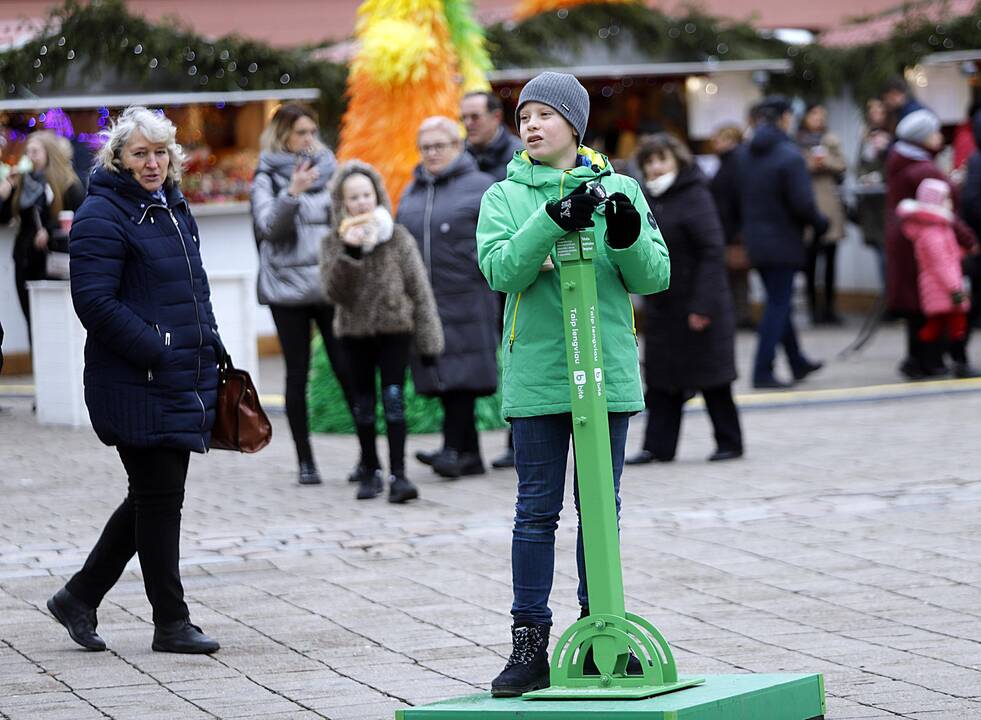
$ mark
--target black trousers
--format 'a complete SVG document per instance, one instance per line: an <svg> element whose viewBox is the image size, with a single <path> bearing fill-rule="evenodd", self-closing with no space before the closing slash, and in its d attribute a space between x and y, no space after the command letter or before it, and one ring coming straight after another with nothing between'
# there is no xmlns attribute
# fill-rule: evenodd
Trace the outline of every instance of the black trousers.
<svg viewBox="0 0 981 720"><path fill-rule="evenodd" d="M32 339L32 334L29 293L27 287L27 282L47 279L44 253L31 253L26 261L15 260L15 283L19 302L27 324L29 340L29 344Z"/></svg>
<svg viewBox="0 0 981 720"><path fill-rule="evenodd" d="M187 618L188 613L179 572L179 551L181 512L190 451L165 448L119 448L118 452L128 476L128 494L109 519L99 539L89 555L82 569L71 578L66 586L70 593L92 607L98 607L106 594L118 580L132 556L138 554L147 596L153 609L153 622L159 624Z"/></svg>
<svg viewBox="0 0 981 720"><path fill-rule="evenodd" d="M838 243L834 242L827 243L811 242L807 250L807 262L805 270L808 306L812 319L820 320L835 315L836 277L836 255ZM823 287L823 307L819 306L816 281L817 275L817 266L819 258L824 258Z"/></svg>
<svg viewBox="0 0 981 720"><path fill-rule="evenodd" d="M480 454L475 415L475 404L478 396L471 391L448 391L440 396L444 411L444 421L443 430L445 447L463 453L471 453Z"/></svg>
<svg viewBox="0 0 981 720"><path fill-rule="evenodd" d="M382 401L389 447L389 467L392 474L404 473L404 462L406 435L406 425L404 409L404 385L409 359L411 336L407 334L390 334L371 337L346 337L341 340L351 372L355 399L354 418L361 449L361 464L373 470L380 467L376 447L376 374L380 374L382 393Z"/></svg>
<svg viewBox="0 0 981 720"><path fill-rule="evenodd" d="M288 421L299 462L313 462L313 455L310 443L306 393L310 361L311 323L316 323L323 339L326 352L335 374L340 384L349 408L353 411L354 399L349 370L339 341L333 334L332 326L334 306L325 303L316 305L294 306L270 305L286 365L285 402Z"/></svg>
<svg viewBox="0 0 981 720"><path fill-rule="evenodd" d="M659 461L673 461L676 453L682 421L683 407L689 396L682 390L671 390L653 389L648 391L647 399L648 419L645 434L644 449L652 453ZM738 412L733 399L730 384L700 389L713 427L717 449L724 451L742 451L742 436Z"/></svg>

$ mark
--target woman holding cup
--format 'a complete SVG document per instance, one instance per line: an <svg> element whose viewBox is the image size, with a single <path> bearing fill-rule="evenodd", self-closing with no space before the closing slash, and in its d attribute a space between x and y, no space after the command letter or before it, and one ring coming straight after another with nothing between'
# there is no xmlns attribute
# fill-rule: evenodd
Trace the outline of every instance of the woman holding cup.
<svg viewBox="0 0 981 720"><path fill-rule="evenodd" d="M84 198L84 190L71 165L71 156L62 139L49 131L38 131L29 136L20 162L10 168L7 177L0 181L0 223L6 223L15 217L19 221L13 248L15 279L19 301L30 331L30 312L27 282L47 278L46 259L53 239L64 239L67 235L62 230L60 212L75 212Z"/></svg>

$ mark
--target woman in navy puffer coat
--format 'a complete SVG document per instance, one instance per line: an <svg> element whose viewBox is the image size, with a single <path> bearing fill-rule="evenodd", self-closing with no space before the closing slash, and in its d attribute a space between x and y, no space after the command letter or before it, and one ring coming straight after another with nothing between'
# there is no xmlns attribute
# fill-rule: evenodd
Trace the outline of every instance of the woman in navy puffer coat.
<svg viewBox="0 0 981 720"><path fill-rule="evenodd" d="M190 452L207 452L214 420L218 386L217 357L223 352L211 306L208 280L201 261L197 226L177 185L183 153L175 141L176 129L169 120L142 107L130 107L114 123L89 184L88 195L76 214L70 236L71 284L74 307L87 332L84 379L85 397L93 427L102 442L116 447L128 476L129 494L111 517L82 569L48 601L48 608L76 642L91 650L105 650L105 643L96 633L96 609L134 554L138 554L155 627L152 649L165 652L212 653L220 646L190 623L179 572L180 519Z"/></svg>

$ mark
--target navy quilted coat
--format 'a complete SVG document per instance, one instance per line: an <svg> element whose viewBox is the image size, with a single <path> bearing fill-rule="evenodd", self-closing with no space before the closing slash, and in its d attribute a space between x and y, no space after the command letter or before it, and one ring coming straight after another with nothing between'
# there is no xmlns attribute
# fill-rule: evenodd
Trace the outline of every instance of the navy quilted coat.
<svg viewBox="0 0 981 720"><path fill-rule="evenodd" d="M91 177L86 198L76 214L70 236L71 286L74 308L87 332L84 378L86 402L94 429L104 444L134 447L168 447L206 453L215 416L218 379L216 357L220 342L210 301L210 290L199 252L198 227L180 190L169 182L165 185L166 205L146 191L127 173L116 173L100 168Z"/></svg>

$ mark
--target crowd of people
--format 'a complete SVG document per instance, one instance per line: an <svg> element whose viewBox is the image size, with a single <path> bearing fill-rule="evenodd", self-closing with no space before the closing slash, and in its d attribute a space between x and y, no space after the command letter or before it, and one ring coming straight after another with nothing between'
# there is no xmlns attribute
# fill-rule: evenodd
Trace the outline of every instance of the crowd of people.
<svg viewBox="0 0 981 720"><path fill-rule="evenodd" d="M702 394L717 444L708 461L730 461L744 455L743 433L734 394L736 328L756 327L759 336L751 376L755 388L784 389L823 367L802 349L791 307L797 275L803 271L812 322L840 324L835 288L837 250L849 215L840 189L848 164L822 104L808 105L798 124L789 99L770 95L751 109L749 128L722 127L711 142L720 166L709 179L683 140L662 131L644 136L623 172L583 142L589 120L589 95L574 76L546 71L521 90L511 134L495 93L470 93L461 101L461 120L430 116L417 129L419 164L395 207L376 168L355 159L341 164L320 138L317 114L302 103L280 105L266 130L250 199L259 263L257 298L270 307L285 361L286 411L302 485L322 483L310 439L306 400L313 326L318 330L355 425L361 455L349 478L359 499L405 503L420 496L406 469L405 380L410 370L417 393L438 398L445 413L441 448L415 457L445 479L486 473L475 420L475 399L502 391L502 415L511 423L507 449L493 466L514 467L517 480L512 552L512 655L491 688L495 696L516 696L546 685L555 532L562 506L572 421L555 243L568 233L590 229L602 241L594 262L599 292L615 496L624 464L670 463L676 456L685 403ZM180 187L183 156L173 123L161 114L133 106L113 121L83 193L66 148L50 133L34 133L27 145L31 167L0 182L3 212L18 216L18 284L35 276L62 209L76 210L71 229L71 293L86 331L85 397L94 429L103 442L117 448L129 489L82 568L47 605L77 643L91 650L106 649L97 631L96 608L134 554L139 556L153 613L155 651L213 653L220 645L190 622L178 568L180 520L190 453L207 451L217 403L218 366L225 353L213 312L196 223ZM934 161L944 142L939 120L897 80L869 105L856 171L861 187L886 186L885 196L862 192L854 215L881 256L888 308L907 323L907 355L899 368L910 379L947 373L946 355L958 377L976 375L965 354L974 310L963 276L975 267L981 218L981 151L963 152L963 168L952 179ZM647 422L639 452L625 454L629 416L647 408ZM748 297L750 269L759 275L766 299L757 323ZM376 447L379 396L388 444L387 470ZM580 532L578 597L584 618L589 612ZM640 351L632 296L642 296L643 359ZM793 380L778 378L774 360L782 346ZM969 127L981 141L981 112ZM601 182L605 197L586 188Z"/></svg>

